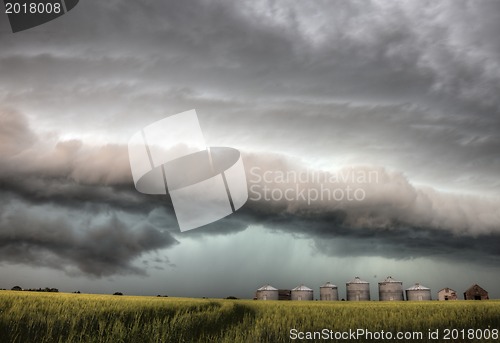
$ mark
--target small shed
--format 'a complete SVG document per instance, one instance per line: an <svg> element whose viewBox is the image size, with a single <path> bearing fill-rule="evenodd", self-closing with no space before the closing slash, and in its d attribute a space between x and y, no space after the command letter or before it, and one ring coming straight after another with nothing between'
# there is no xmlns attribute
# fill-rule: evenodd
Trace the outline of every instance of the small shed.
<svg viewBox="0 0 500 343"><path fill-rule="evenodd" d="M291 300L291 290L287 289L279 289L278 292L278 300Z"/></svg>
<svg viewBox="0 0 500 343"><path fill-rule="evenodd" d="M456 291L450 288L442 288L438 293L438 299L439 301L458 300L457 294Z"/></svg>
<svg viewBox="0 0 500 343"><path fill-rule="evenodd" d="M489 299L488 292L478 285L476 283L464 292L464 299L467 300L487 300Z"/></svg>

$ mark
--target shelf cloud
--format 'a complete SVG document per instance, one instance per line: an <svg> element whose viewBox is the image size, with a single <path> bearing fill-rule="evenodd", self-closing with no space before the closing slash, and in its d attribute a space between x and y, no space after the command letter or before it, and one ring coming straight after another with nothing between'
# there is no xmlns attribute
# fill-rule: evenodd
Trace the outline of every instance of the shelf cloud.
<svg viewBox="0 0 500 343"><path fill-rule="evenodd" d="M485 257L492 263L497 263L500 258L496 243L500 242L500 215L497 198L439 191L428 186L416 186L401 172L389 170L382 166L352 166L330 171L309 169L301 162L279 154L245 152L244 157L250 199L242 210L228 218L183 236L194 238L207 235L224 235L247 229L251 225L258 225L287 234L299 234L314 239L317 249L325 254L344 255L348 249L351 255L369 255L400 259L434 255L446 259L470 259L472 255ZM136 192L133 186L126 147L118 144L101 146L90 145L80 140L60 141L54 134L46 141L30 129L29 122L20 112L3 110L2 115L2 132L0 138L9 149L5 149L0 157L0 184L4 201L14 199L0 211L1 224L0 253L4 261L43 265L72 270L96 276L140 271L129 262L146 252L176 245L178 239L182 242L168 197L156 196L152 198ZM71 221L69 213L88 219L75 223ZM92 217L103 217L101 224L92 223ZM115 244L120 249L105 249L110 244ZM126 222L120 219L124 212L128 214ZM351 189L351 198L346 192Z"/></svg>
<svg viewBox="0 0 500 343"><path fill-rule="evenodd" d="M500 259L500 181L497 176L500 165L500 43L498 39L500 4L497 0L473 1L362 1L320 0L304 2L276 0L162 2L144 1L128 2L87 0L59 19L14 35L6 21L0 25L0 264L9 265L44 266L71 275L103 279L116 274L132 279L147 272L159 283L159 274L184 280L197 272L234 270L244 280L256 280L260 271L235 265L253 243L238 240L254 232L266 258L274 259L293 253L319 264L348 257L353 261L397 261L411 266L413 259L460 264L452 276L464 283L471 281L457 271L469 263L481 270L477 275L496 285L499 279L491 276ZM134 190L126 146L130 136L146 125L195 107L207 146L233 147L241 151L248 182L249 200L239 211L217 222L191 232L180 233L170 199L164 196L146 196ZM271 263L265 273L283 280L295 273L290 268L281 275ZM177 267L159 272L153 267L155 256ZM217 265L204 255L214 251L225 257ZM224 289L228 277L206 276ZM295 250L281 244L282 240L302 246ZM192 274L186 271L187 255L194 265ZM176 285L179 295L186 288ZM433 280L444 280L441 272Z"/></svg>

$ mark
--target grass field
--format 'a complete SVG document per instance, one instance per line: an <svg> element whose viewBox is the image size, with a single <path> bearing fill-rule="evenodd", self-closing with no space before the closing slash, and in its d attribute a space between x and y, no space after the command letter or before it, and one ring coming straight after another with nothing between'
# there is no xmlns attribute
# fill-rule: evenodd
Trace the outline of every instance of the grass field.
<svg viewBox="0 0 500 343"><path fill-rule="evenodd" d="M410 302L391 303L385 302L294 302L169 298L51 293L0 291L0 342L197 342L290 342L290 330L294 328L300 331L319 331L325 328L340 331L367 329L371 331L419 331L424 333L424 340L406 340L412 342L427 342L428 329L440 330L440 338L432 342L494 342L500 339L474 340L468 338L444 340L444 329L500 329L500 301ZM352 341L369 341L364 338Z"/></svg>

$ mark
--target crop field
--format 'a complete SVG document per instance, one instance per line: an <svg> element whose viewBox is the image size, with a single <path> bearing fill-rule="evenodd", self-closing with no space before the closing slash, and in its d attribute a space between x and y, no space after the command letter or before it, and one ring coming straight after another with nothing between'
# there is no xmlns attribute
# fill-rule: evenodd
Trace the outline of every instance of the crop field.
<svg viewBox="0 0 500 343"><path fill-rule="evenodd" d="M410 302L391 303L387 302L293 302L171 298L151 297L0 291L0 342L200 342L272 342L329 341L317 338L309 340L291 339L291 331L306 333L326 329L338 332L361 329L365 329L371 332L422 332L424 337L404 340L394 339L390 341L433 342L495 342L493 333L500 328L500 301ZM469 329L479 330L483 338L474 340L467 337ZM440 332L437 340L428 338L429 330ZM368 336L344 341L371 341ZM446 330L456 330L450 333L449 340L445 340ZM386 336L373 341L388 341ZM489 339L484 339L485 335L490 335Z"/></svg>

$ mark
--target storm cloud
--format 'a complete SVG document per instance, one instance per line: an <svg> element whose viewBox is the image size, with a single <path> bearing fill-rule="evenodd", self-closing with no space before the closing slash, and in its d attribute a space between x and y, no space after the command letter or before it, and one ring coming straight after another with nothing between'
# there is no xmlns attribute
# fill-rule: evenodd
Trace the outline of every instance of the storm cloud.
<svg viewBox="0 0 500 343"><path fill-rule="evenodd" d="M63 17L28 31L12 35L7 22L0 24L0 261L41 266L94 277L145 273L138 261L163 248L166 255L184 242L214 238L232 247L230 238L256 226L274 234L313 240L310 249L324 256L379 257L400 260L419 258L498 265L500 238L500 153L500 40L499 1L322 1L301 2L281 0L158 2L148 0L135 2L87 0ZM134 189L125 145L132 134L154 121L196 107L207 145L236 147L242 152L247 174L250 199L239 212L201 229L180 233L169 197L142 195ZM364 175L374 173L370 181L272 178L280 174ZM349 187L364 195L362 200L332 199L324 196ZM272 259L275 251L265 251Z"/></svg>
<svg viewBox="0 0 500 343"><path fill-rule="evenodd" d="M142 269L133 265L133 261L145 253L174 245L178 242L165 230L161 230L151 225L143 218L129 214L144 208L140 196L125 186L131 176L126 151L123 147L111 146L86 148L81 141L59 142L53 137L45 141L30 129L28 121L23 114L14 111L2 110L0 114L0 139L3 148L0 161L0 261L50 267L74 274L83 273L97 277L116 274L145 273ZM127 217L126 223L118 217Z"/></svg>
<svg viewBox="0 0 500 343"><path fill-rule="evenodd" d="M60 208L57 215L50 215L51 209L47 207L26 209L19 208L19 204L14 203L10 205L8 209L2 208L0 215L0 259L4 262L48 267L61 270L71 275L85 274L96 277L107 276L117 274L145 274L144 270L133 265L133 261L144 253L174 245L178 242L168 233L146 224L132 227L118 218L119 213L115 213L100 224L95 224L90 218L75 220L73 215L63 216Z"/></svg>
<svg viewBox="0 0 500 343"><path fill-rule="evenodd" d="M16 111L4 112L1 139L16 148L15 153L3 154L0 181L3 197L11 199L8 211L3 204L2 220L4 261L46 264L53 267L64 266L63 260L82 272L100 276L115 273L140 271L129 263L141 254L155 249L168 247L177 242L172 236L197 238L209 235L225 235L247 229L251 225L260 225L271 230L313 238L319 251L329 255L345 256L348 250L352 256L381 256L398 259L434 256L445 259L485 259L488 264L499 262L500 223L499 198L441 192L428 186L416 186L401 172L388 170L381 166L354 166L331 170L310 169L299 160L277 154L245 152L243 156L247 174L249 201L241 211L229 217L200 229L180 235L169 197L142 195L134 190L125 146L117 145L100 147L87 144L81 141L58 141L56 135L44 142L31 130L25 117ZM81 211L84 218L90 216L104 217L102 224L88 223L75 225L59 212ZM23 148L16 143L25 141L25 137L30 137L32 144ZM44 249L44 258L35 258L35 251ZM128 224L117 218L126 214ZM22 204L32 204L28 211ZM117 248L108 249L112 241Z"/></svg>

